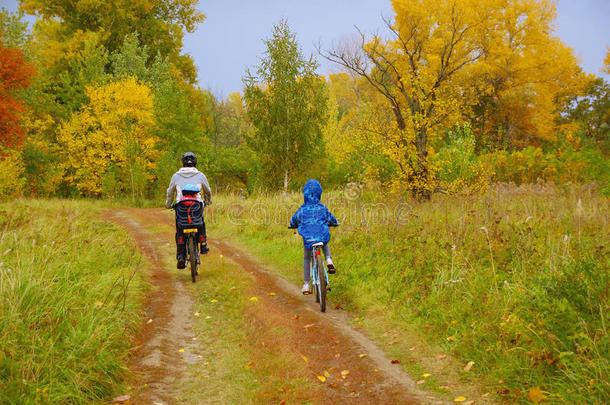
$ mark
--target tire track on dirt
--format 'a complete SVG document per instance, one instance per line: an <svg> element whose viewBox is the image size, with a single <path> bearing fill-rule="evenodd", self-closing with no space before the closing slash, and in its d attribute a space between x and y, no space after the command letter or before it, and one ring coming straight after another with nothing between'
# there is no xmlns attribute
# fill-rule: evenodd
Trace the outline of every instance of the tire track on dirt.
<svg viewBox="0 0 610 405"><path fill-rule="evenodd" d="M280 353L292 353L306 361L308 375L303 376L316 385L315 399L321 403L392 404L446 403L418 389L417 385L364 334L349 325L348 315L328 307L326 315L321 313L311 297L304 297L297 286L272 274L246 254L223 240L215 240L211 237L210 244L212 250L235 263L235 271L243 271L253 275L256 282L248 293L258 297L258 304L249 308L245 314L254 330L252 343L258 350L273 347ZM153 290L147 302L146 313L154 321L149 325L145 325L134 355L134 368L140 381L148 385L136 395L136 403L177 403L176 383L190 360L178 355L178 348L192 342L192 321L188 315L192 312L193 300L181 281L173 280L158 256L161 246L174 238L170 231L155 236L141 228L152 224L173 225L167 213L158 209L135 209L127 208L113 213L112 219L132 233L144 255L151 261ZM321 384L317 378L327 369L338 377ZM285 335L280 339L268 332L280 328ZM350 370L347 379L338 374L342 370ZM205 278L197 282L197 288L205 284ZM269 398L269 403L275 403L277 398Z"/></svg>
<svg viewBox="0 0 610 405"><path fill-rule="evenodd" d="M124 209L108 212L108 219L127 230L133 237L143 255L151 264L151 280L152 288L146 299L144 307L144 323L138 336L133 354L131 368L137 379L132 393L131 404L175 404L177 395L176 382L188 364L194 361L191 351L179 352L180 348L193 345L192 322L190 316L193 300L189 294L177 293L185 290L182 282L171 277L159 255L159 245L168 242L151 233L143 226L138 210L132 209Z"/></svg>

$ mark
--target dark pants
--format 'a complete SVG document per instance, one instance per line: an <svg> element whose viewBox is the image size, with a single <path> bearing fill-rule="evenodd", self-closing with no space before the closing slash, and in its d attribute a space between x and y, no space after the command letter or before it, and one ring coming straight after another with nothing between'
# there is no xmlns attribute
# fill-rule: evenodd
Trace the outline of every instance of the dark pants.
<svg viewBox="0 0 610 405"><path fill-rule="evenodd" d="M177 248L177 252L176 256L178 261L186 261L186 238L183 232L183 228L178 225L178 220L176 215L176 228L175 239ZM196 240L200 243L206 243L206 231L205 222L204 219L202 225L195 226L198 230L196 237Z"/></svg>

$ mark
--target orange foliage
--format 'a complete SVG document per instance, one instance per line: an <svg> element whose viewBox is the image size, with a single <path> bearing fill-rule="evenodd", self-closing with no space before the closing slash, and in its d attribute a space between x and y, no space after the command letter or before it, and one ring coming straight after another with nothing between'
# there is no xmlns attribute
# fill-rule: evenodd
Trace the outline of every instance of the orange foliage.
<svg viewBox="0 0 610 405"><path fill-rule="evenodd" d="M6 47L2 41L0 31L0 154L4 155L3 149L7 148L16 149L20 147L23 141L24 136L24 132L20 124L20 115L24 110L23 102L15 96L15 90L26 88L29 84L29 80L34 74L34 70L31 64L26 63L20 50Z"/></svg>

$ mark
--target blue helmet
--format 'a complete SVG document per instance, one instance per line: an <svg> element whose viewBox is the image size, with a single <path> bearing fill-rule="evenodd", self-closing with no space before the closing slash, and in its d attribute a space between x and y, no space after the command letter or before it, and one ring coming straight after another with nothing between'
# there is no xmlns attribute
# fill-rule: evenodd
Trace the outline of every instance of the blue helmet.
<svg viewBox="0 0 610 405"><path fill-rule="evenodd" d="M182 189L182 194L185 195L194 195L200 192L200 190L198 186L194 184L186 184Z"/></svg>

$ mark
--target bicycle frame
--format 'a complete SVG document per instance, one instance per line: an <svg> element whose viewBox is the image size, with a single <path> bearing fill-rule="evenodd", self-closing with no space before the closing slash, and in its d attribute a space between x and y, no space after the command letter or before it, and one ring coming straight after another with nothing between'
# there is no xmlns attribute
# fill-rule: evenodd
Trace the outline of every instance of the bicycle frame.
<svg viewBox="0 0 610 405"><path fill-rule="evenodd" d="M321 311L326 312L326 293L330 290L328 274L325 267L322 263L321 265L323 273L318 270L318 262L322 262L320 255L322 254L321 249L324 243L316 243L312 246L310 264L310 281L313 288L316 301L320 303ZM319 272L324 275L325 282L321 282L319 278Z"/></svg>
<svg viewBox="0 0 610 405"><path fill-rule="evenodd" d="M320 281L318 278L317 265L316 256L322 254L320 246L314 246L312 249L310 263L310 274L311 284L315 286L320 286ZM326 270L323 265L324 273L328 286L329 277L328 279L328 274Z"/></svg>

